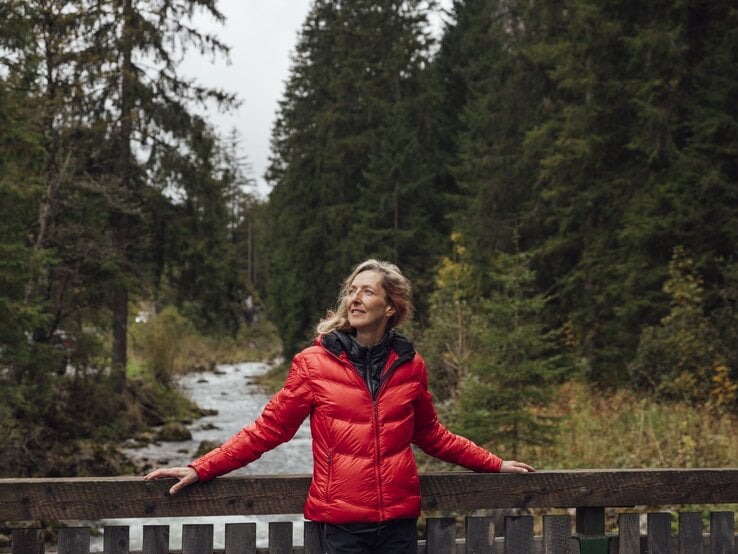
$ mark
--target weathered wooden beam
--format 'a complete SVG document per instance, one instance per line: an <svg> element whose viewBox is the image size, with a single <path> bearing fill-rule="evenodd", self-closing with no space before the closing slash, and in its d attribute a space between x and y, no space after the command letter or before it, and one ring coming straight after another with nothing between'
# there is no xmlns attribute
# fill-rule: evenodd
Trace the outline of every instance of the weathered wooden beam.
<svg viewBox="0 0 738 554"><path fill-rule="evenodd" d="M504 474L436 473L421 476L424 510L440 509L466 512L470 509L542 507L618 507L642 505L733 503L738 502L738 468L712 469L594 470L560 471L543 471L526 475Z"/></svg>
<svg viewBox="0 0 738 554"><path fill-rule="evenodd" d="M169 517L222 515L288 514L301 513L310 480L307 475L291 476L267 476L221 477L213 481L191 486L172 498L167 492L172 480L146 481L139 477L29 479L0 479L0 520L9 521L37 520ZM527 475L505 474L480 474L465 472L433 473L420 475L424 510L446 510L464 513L477 509L541 507L568 507L738 503L738 468L718 469L544 471Z"/></svg>

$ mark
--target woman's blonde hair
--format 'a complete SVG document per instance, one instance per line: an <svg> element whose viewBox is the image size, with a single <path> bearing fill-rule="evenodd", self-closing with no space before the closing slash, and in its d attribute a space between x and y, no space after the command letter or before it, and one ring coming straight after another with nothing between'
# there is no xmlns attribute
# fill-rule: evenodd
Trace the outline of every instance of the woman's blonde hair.
<svg viewBox="0 0 738 554"><path fill-rule="evenodd" d="M382 275L382 286L385 292L387 302L395 309L388 322L388 329L395 327L411 316L413 310L411 282L404 276L396 265L388 262L374 259L369 259L355 266L353 271L344 281L337 300L335 310L329 310L325 318L321 320L317 326L317 332L319 336L324 336L335 330L348 332L352 330L348 320L348 305L346 301L350 287L357 275L365 271L376 271Z"/></svg>

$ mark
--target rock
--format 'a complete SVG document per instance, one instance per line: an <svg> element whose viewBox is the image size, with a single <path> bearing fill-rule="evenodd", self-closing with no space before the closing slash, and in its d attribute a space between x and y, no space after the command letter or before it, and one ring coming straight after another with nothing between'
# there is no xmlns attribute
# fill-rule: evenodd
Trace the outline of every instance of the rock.
<svg viewBox="0 0 738 554"><path fill-rule="evenodd" d="M201 442L196 451L193 457L199 457L209 452L220 445L220 443L215 441L210 441L206 440Z"/></svg>
<svg viewBox="0 0 738 554"><path fill-rule="evenodd" d="M181 423L175 422L169 422L160 428L156 436L157 440L171 442L179 442L192 439L191 431L186 426Z"/></svg>

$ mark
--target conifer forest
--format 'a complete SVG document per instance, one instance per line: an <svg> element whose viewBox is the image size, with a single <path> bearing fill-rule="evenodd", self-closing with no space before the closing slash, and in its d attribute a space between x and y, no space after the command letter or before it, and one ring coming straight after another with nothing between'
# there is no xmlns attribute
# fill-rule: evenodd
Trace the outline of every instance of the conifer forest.
<svg viewBox="0 0 738 554"><path fill-rule="evenodd" d="M239 91L210 89L179 70L178 60L189 48L224 57L229 45L189 24L195 12L222 18L216 0L12 0L0 2L0 476L114 474L127 469L108 460L105 450L145 426L167 420L172 367L161 348L182 333L218 340L276 343L286 361L314 337L315 324L335 302L340 283L358 262L371 257L396 262L413 283L416 313L402 329L428 362L432 391L450 427L485 445L503 443L513 450L549 443L561 423L556 393L575 381L610 399L626 392L664 406L683 406L721 418L738 416L738 7L734 1L454 0L440 35L429 30L430 2L410 0L314 0L297 38L272 133L267 197L256 195L241 137L219 135L207 110L237 105ZM131 354L149 338L137 336L135 319L145 304L162 324L158 353L141 358ZM71 453L89 449L84 463Z"/></svg>

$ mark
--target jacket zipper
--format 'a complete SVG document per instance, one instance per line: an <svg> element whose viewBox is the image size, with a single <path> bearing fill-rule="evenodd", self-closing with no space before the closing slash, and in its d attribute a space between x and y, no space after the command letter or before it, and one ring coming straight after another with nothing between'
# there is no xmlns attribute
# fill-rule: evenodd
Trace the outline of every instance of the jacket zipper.
<svg viewBox="0 0 738 554"><path fill-rule="evenodd" d="M350 361L334 354L327 349L325 350L343 363L351 367L356 374L364 384L369 395L372 400L373 414L372 412L375 435L375 472L378 488L378 499L379 503L380 517L384 519L384 511L383 492L381 475L380 436L378 409L378 399L385 384L398 368L404 363L410 360L415 356L407 354L400 356L387 370L380 378L380 382L377 391L376 398L372 395L371 390L367 382L362 379L359 371ZM329 471L327 487L330 486L332 471L332 449L330 449L328 459ZM328 487L326 490L326 498L328 498Z"/></svg>
<svg viewBox="0 0 738 554"><path fill-rule="evenodd" d="M401 365L413 357L405 355L398 358L381 377L376 396L372 398L374 427L375 431L375 468L379 495L378 495L380 514L382 521L385 515L384 512L383 491L381 469L380 438L380 432L378 410L378 400L382 390L391 376L397 369ZM369 390L370 395L371 397L371 390Z"/></svg>
<svg viewBox="0 0 738 554"><path fill-rule="evenodd" d="M384 520L384 510L383 493L381 469L380 442L380 434L378 412L378 403L377 399L379 395L379 391L378 390L377 397L372 400L373 408L373 415L375 434L375 472L378 489L378 496L380 515L380 521Z"/></svg>
<svg viewBox="0 0 738 554"><path fill-rule="evenodd" d="M326 501L330 501L330 488L332 479L333 471L333 450L332 448L328 450L327 455L328 474L327 479L325 494Z"/></svg>

